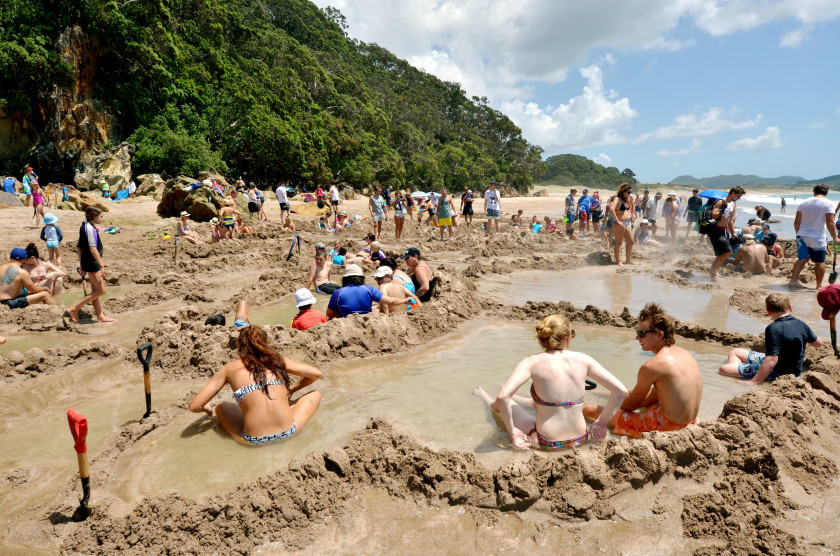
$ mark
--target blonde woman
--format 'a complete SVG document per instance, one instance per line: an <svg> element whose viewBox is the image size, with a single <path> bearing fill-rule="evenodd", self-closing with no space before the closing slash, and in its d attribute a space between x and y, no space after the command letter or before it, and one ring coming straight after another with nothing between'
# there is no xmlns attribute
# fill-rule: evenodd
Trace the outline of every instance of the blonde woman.
<svg viewBox="0 0 840 556"><path fill-rule="evenodd" d="M523 359L502 387L495 401L479 386L473 393L486 402L493 411L500 414L515 448L524 449L532 448L552 451L581 445L589 439L604 440L607 435L607 425L626 397L628 392L621 382L588 355L568 350L575 333L567 316L550 315L536 325L536 336L544 351ZM587 377L602 385L611 392L604 410L588 431L583 413L583 400ZM529 398L516 395L516 391L530 379L532 382ZM521 407L528 406L536 409L536 419Z"/></svg>

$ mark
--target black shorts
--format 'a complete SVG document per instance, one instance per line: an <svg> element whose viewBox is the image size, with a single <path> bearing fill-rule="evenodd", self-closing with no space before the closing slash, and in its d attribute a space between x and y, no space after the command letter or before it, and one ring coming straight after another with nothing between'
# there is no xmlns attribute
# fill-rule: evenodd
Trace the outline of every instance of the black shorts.
<svg viewBox="0 0 840 556"><path fill-rule="evenodd" d="M435 216L436 214L436 213L435 209L428 209L427 213L428 213L429 216Z"/></svg>
<svg viewBox="0 0 840 556"><path fill-rule="evenodd" d="M259 203L251 201L248 202L248 207L249 213L257 213L260 211L260 207Z"/></svg>
<svg viewBox="0 0 840 556"><path fill-rule="evenodd" d="M280 203L280 207L281 211L288 211L289 209L289 204L287 203Z"/></svg>
<svg viewBox="0 0 840 556"><path fill-rule="evenodd" d="M331 294L340 289L340 286L329 282L320 285L316 287L316 292L324 294Z"/></svg>
<svg viewBox="0 0 840 556"><path fill-rule="evenodd" d="M20 308L24 308L28 306L28 302L27 295L22 295L15 298L0 301L0 303L7 306L12 309Z"/></svg>
<svg viewBox="0 0 840 556"><path fill-rule="evenodd" d="M732 247L729 240L729 233L727 229L715 227L709 231L708 236L712 244L715 255L718 256L732 252Z"/></svg>
<svg viewBox="0 0 840 556"><path fill-rule="evenodd" d="M472 215L474 214L472 204L465 205L462 215Z"/></svg>
<svg viewBox="0 0 840 556"><path fill-rule="evenodd" d="M592 223L596 223L600 222L601 218L601 213L598 211L596 211L592 213L591 219Z"/></svg>
<svg viewBox="0 0 840 556"><path fill-rule="evenodd" d="M331 198L331 205L334 207L338 207L340 201L338 200L332 200Z"/></svg>

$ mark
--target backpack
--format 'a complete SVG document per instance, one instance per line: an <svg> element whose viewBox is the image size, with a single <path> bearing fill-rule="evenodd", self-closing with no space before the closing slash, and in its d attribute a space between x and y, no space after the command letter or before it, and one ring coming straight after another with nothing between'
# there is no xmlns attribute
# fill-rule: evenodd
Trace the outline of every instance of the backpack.
<svg viewBox="0 0 840 556"><path fill-rule="evenodd" d="M697 230L701 234L707 235L711 229L717 225L718 221L717 219L712 218L712 212L718 200L711 199L701 208L698 219L698 226Z"/></svg>

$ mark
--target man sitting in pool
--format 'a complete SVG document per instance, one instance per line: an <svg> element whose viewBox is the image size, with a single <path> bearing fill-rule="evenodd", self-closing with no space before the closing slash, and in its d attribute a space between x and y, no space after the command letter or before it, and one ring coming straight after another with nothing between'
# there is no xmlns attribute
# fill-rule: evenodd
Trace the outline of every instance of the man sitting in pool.
<svg viewBox="0 0 840 556"><path fill-rule="evenodd" d="M765 330L765 353L739 348L731 350L727 362L718 369L721 375L750 379L751 384L758 384L768 379L772 380L784 374L800 376L805 355L806 343L819 348L823 342L805 323L791 315L792 310L789 299L784 294L775 293L767 296L765 303L767 312L773 321Z"/></svg>
<svg viewBox="0 0 840 556"><path fill-rule="evenodd" d="M675 431L700 422L697 417L702 395L702 377L696 361L688 351L675 345L675 330L673 319L666 314L657 303L648 303L640 313L636 331L637 338L644 351L652 351L655 355L638 370L637 383L624 402L612 421L615 434L640 438L644 432L657 431ZM583 407L584 416L598 418L603 410L602 406L590 404Z"/></svg>

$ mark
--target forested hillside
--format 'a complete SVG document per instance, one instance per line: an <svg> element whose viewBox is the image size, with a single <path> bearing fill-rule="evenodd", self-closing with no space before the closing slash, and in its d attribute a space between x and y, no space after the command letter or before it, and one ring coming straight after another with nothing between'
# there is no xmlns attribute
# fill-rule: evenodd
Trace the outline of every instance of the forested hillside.
<svg viewBox="0 0 840 556"><path fill-rule="evenodd" d="M74 73L58 50L58 38L67 28L77 24L92 45L85 70L93 73L92 97L113 114L117 124L109 142L128 140L139 147L133 161L135 172L194 173L212 165L266 184L286 179L299 183L345 182L359 188L376 181L400 187L411 183L422 190L445 185L456 190L497 179L524 191L544 172L540 148L529 144L509 118L486 105L486 99L467 98L460 87L419 71L381 47L352 40L346 34L342 15L332 9L325 13L303 0L13 0L0 4L0 111L33 121L35 126L48 126L44 108L56 87L72 85Z"/></svg>
<svg viewBox="0 0 840 556"><path fill-rule="evenodd" d="M616 186L622 183L627 182L632 184L636 183L635 173L629 167L620 172L617 167L605 167L583 156L570 154L562 154L550 157L546 161L546 171L541 180L542 183L567 186L580 185L591 187L599 187Z"/></svg>

